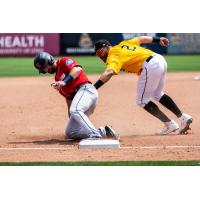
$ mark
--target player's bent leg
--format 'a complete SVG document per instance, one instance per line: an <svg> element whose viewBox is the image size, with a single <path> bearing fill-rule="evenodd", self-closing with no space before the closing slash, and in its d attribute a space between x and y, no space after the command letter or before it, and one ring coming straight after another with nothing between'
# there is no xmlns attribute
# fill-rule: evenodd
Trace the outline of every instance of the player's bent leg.
<svg viewBox="0 0 200 200"><path fill-rule="evenodd" d="M96 103L92 105L85 113L88 117L93 114L96 108Z"/></svg>
<svg viewBox="0 0 200 200"><path fill-rule="evenodd" d="M89 138L101 138L101 136L91 133L85 132L85 129L78 124L71 116L69 120L69 121L65 129L65 138L68 139L79 140Z"/></svg>
<svg viewBox="0 0 200 200"><path fill-rule="evenodd" d="M68 139L79 140L90 138L97 139L103 138L100 136L98 136L91 133L92 134L87 134L82 131L77 131L79 132L74 131L74 133L72 130L71 132L67 132L66 134L66 138Z"/></svg>
<svg viewBox="0 0 200 200"><path fill-rule="evenodd" d="M168 134L174 132L179 128L178 124L174 121L168 118L159 108L156 104L151 101L149 103L145 105L144 109L152 115L160 120L164 123L164 127L155 133L157 134L161 134L163 135Z"/></svg>
<svg viewBox="0 0 200 200"><path fill-rule="evenodd" d="M171 97L165 94L162 94L164 95L160 98L159 102L168 109L172 112L178 117L176 118L180 118L182 114L181 110L179 108L176 104L172 99Z"/></svg>
<svg viewBox="0 0 200 200"><path fill-rule="evenodd" d="M80 133L86 134L87 135L92 138L93 137L97 137L101 138L101 135L98 129L96 129L85 113L79 110L77 110L69 112L71 113L71 117L78 123L80 127L82 127L80 131Z"/></svg>
<svg viewBox="0 0 200 200"><path fill-rule="evenodd" d="M161 104L167 108L176 115L180 122L179 127L179 133L182 134L188 134L188 130L190 130L190 126L193 121L193 120L192 116L189 115L181 112L181 111L172 99L172 98L167 95L163 93L163 94L159 99L159 95L154 97L154 100L156 100L160 102Z"/></svg>
<svg viewBox="0 0 200 200"><path fill-rule="evenodd" d="M152 100L153 99L158 102L159 102L162 97L164 94L164 92L158 92L160 93L156 93L152 96Z"/></svg>
<svg viewBox="0 0 200 200"><path fill-rule="evenodd" d="M188 132L189 129L190 131L190 126L193 121L193 120L192 116L189 115L185 113L182 113L178 106L175 103L172 99L172 98L165 94L164 94L160 100L159 102L164 106L169 109L169 110L175 114L180 121L180 125L179 132L181 134L187 134Z"/></svg>
<svg viewBox="0 0 200 200"><path fill-rule="evenodd" d="M67 132L65 133L66 139L78 140L87 139L85 138L89 138L91 137L86 134L81 134L78 132Z"/></svg>
<svg viewBox="0 0 200 200"><path fill-rule="evenodd" d="M73 140L83 139L89 137L89 135L82 133L81 132L81 128L79 124L71 117L70 117L65 129L65 138L68 139L75 139Z"/></svg>
<svg viewBox="0 0 200 200"><path fill-rule="evenodd" d="M141 99L136 99L136 105L142 108L146 107L145 106L149 101L145 103L146 102L139 100Z"/></svg>
<svg viewBox="0 0 200 200"><path fill-rule="evenodd" d="M165 123L166 122L172 121L159 109L159 108L156 104L151 101L149 101L144 107L144 109L152 115L160 120Z"/></svg>
<svg viewBox="0 0 200 200"><path fill-rule="evenodd" d="M89 119L87 115L91 113L92 110L93 112L97 100L98 94L96 90L93 85L89 84L87 84L82 87L79 90L75 96L72 102L70 109L70 114L72 119L76 121L77 125L78 123L81 128L81 131L85 134L89 135L92 139L94 136L94 138L98 137L101 138L101 135L98 129L95 128L95 127Z"/></svg>
<svg viewBox="0 0 200 200"><path fill-rule="evenodd" d="M136 103L138 106L143 107L147 104L154 95L155 91L160 87L164 87L159 85L163 76L164 72L163 68L160 67L159 63L155 62L151 63L149 63L145 66L144 66L141 74L139 77L137 84Z"/></svg>

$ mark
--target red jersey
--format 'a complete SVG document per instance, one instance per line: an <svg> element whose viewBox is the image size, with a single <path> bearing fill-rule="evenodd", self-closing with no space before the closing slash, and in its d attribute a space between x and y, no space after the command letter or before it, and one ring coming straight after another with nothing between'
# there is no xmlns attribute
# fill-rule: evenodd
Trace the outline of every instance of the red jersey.
<svg viewBox="0 0 200 200"><path fill-rule="evenodd" d="M56 63L57 67L57 69L55 77L55 81L61 81L68 75L69 75L71 69L76 66L81 66L78 62L73 59L69 57L62 57L64 58L60 58ZM84 83L90 82L88 78L84 72L82 71L81 71L78 77L74 80L68 83L64 86L59 89L60 94L61 94L68 99L73 99L74 93L78 86Z"/></svg>

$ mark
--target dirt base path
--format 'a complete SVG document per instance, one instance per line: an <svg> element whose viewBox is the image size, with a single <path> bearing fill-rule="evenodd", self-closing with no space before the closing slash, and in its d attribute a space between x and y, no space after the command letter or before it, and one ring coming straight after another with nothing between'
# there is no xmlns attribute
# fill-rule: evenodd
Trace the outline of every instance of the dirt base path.
<svg viewBox="0 0 200 200"><path fill-rule="evenodd" d="M67 107L64 98L51 88L50 84L53 78L51 77L15 78L0 78L0 85L1 96L0 101L0 162L33 161L105 161L138 160L200 160L200 82L192 79L199 73L168 73L167 80L165 86L165 91L173 98L183 111L193 116L194 121L191 134L185 135L179 135L176 133L166 136L155 136L155 132L162 124L160 121L152 117L142 109L136 106L135 101L135 94L137 77L132 75L122 75L114 77L111 81L99 90L99 100L98 105L91 119L97 127L107 124L112 125L121 136L121 148L114 150L105 149L103 150L79 150L76 142L71 142L64 139L63 131L67 121ZM175 116L159 104L161 109L167 113L172 118L177 120ZM99 76L90 76L90 78L94 83Z"/></svg>

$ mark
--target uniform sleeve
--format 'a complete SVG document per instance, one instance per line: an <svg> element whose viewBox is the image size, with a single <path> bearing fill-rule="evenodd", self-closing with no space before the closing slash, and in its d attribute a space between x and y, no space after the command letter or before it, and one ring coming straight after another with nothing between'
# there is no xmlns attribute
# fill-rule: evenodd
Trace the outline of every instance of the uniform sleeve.
<svg viewBox="0 0 200 200"><path fill-rule="evenodd" d="M137 45L140 46L141 44L140 39L137 37L133 38L131 38L133 39L126 41L133 45Z"/></svg>
<svg viewBox="0 0 200 200"><path fill-rule="evenodd" d="M68 73L72 68L76 66L80 66L80 64L76 61L71 58L65 58L61 61L63 62L63 66L64 70L63 71Z"/></svg>
<svg viewBox="0 0 200 200"><path fill-rule="evenodd" d="M106 63L106 68L108 69L112 69L117 75L119 73L122 65L118 57L117 56L113 56L111 57L110 57Z"/></svg>

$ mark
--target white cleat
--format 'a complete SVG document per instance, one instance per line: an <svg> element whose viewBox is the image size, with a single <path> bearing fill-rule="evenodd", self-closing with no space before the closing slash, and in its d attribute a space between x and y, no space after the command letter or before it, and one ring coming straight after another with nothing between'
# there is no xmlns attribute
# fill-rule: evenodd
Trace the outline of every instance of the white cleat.
<svg viewBox="0 0 200 200"><path fill-rule="evenodd" d="M166 122L164 126L159 130L156 132L156 135L166 135L170 133L174 132L179 129L179 127L177 123L173 120L169 121L171 122Z"/></svg>
<svg viewBox="0 0 200 200"><path fill-rule="evenodd" d="M181 117L179 118L180 122L180 126L179 133L182 134L188 134L188 130L190 130L190 124L192 123L193 119L190 115L183 113Z"/></svg>

